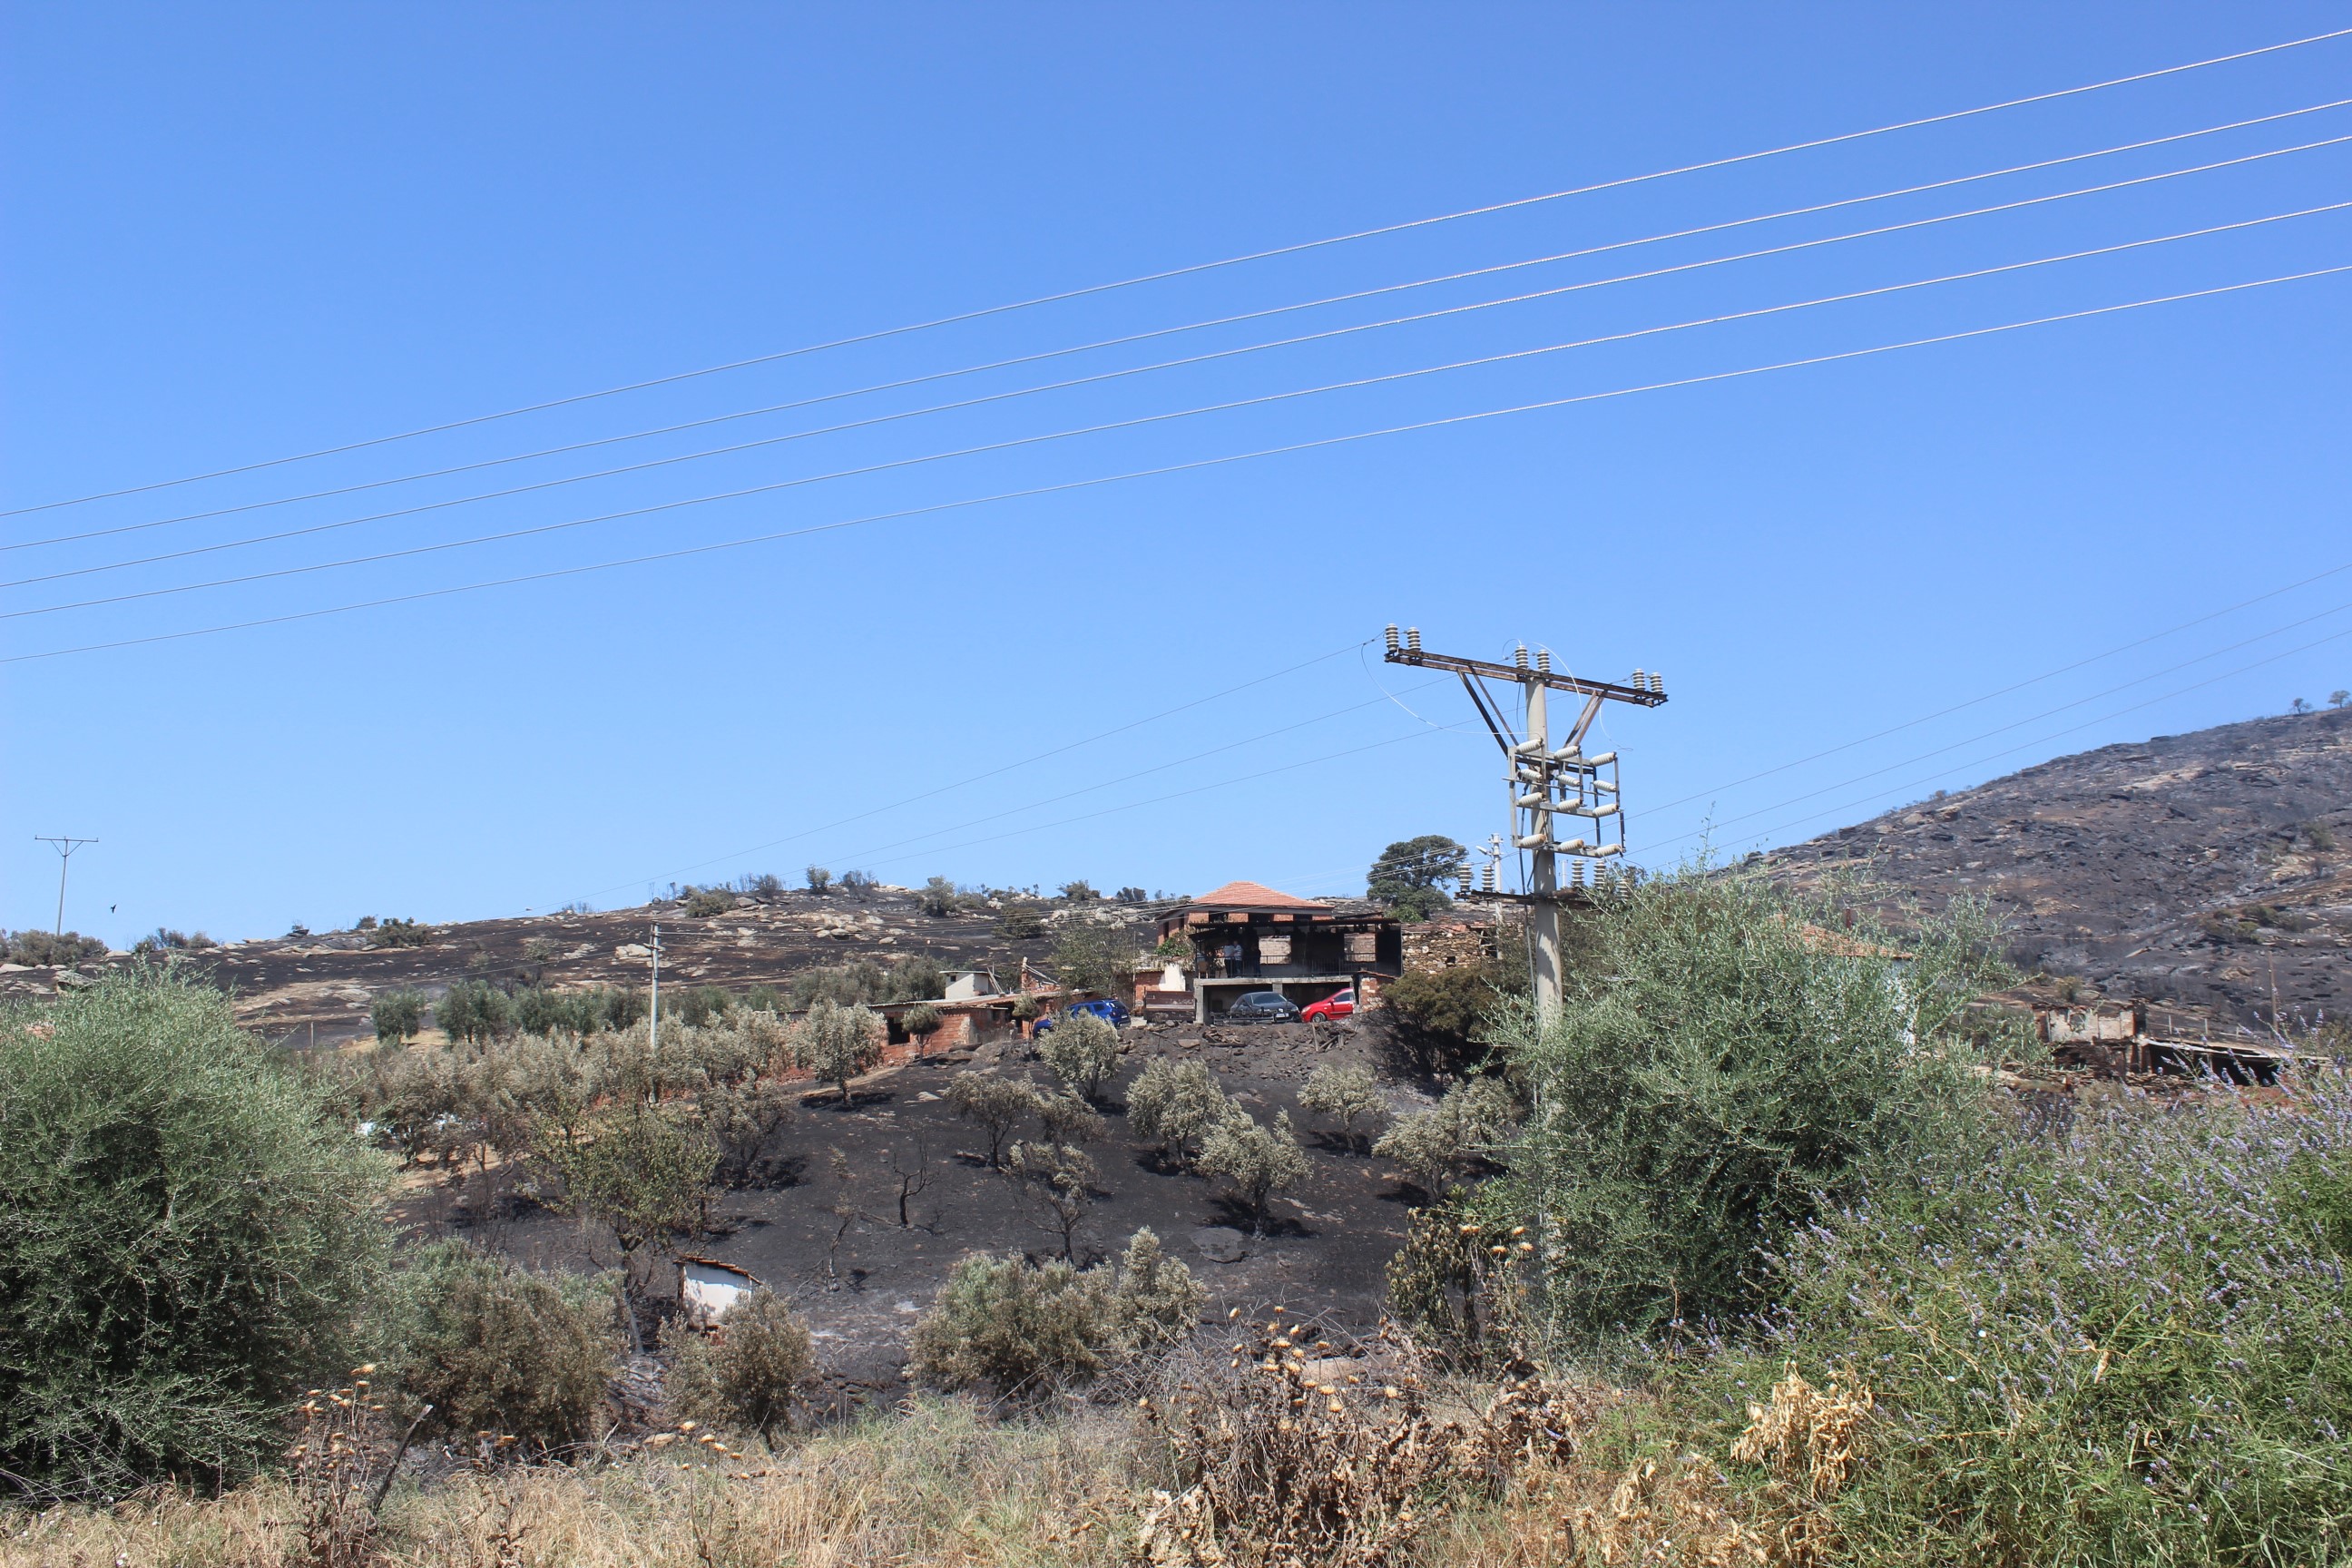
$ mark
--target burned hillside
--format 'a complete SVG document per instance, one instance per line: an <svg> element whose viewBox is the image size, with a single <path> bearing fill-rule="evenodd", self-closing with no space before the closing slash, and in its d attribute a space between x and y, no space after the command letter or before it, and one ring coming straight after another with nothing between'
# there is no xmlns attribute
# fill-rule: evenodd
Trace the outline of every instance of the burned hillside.
<svg viewBox="0 0 2352 1568"><path fill-rule="evenodd" d="M2257 720L2054 759L1975 788L1917 803L1763 858L1778 879L1801 887L1851 874L1935 909L1960 893L1986 896L2011 928L2011 960L2023 969L2085 978L2105 993L2204 1008L2233 1022L2267 1026L2278 1016L2290 1026L2352 1015L2352 710Z"/></svg>

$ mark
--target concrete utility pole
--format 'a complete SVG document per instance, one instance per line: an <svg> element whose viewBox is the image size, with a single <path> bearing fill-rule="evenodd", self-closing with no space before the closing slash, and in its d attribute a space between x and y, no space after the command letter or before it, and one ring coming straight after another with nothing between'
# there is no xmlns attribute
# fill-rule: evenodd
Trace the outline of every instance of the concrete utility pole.
<svg viewBox="0 0 2352 1568"><path fill-rule="evenodd" d="M71 854L79 847L98 843L96 838L76 838L65 837L35 836L36 841L47 842L57 848L61 857L59 893L54 934L61 935L67 881L67 872Z"/></svg>
<svg viewBox="0 0 2352 1568"><path fill-rule="evenodd" d="M658 994L659 957L659 929L656 921L652 928L651 954L651 978L649 1002L649 1050L657 1052Z"/></svg>
<svg viewBox="0 0 2352 1568"><path fill-rule="evenodd" d="M1400 637L1396 626L1386 627L1386 661L1455 671L1506 758L1514 814L1512 845L1531 854L1528 903L1534 955L1534 989L1539 1015L1556 1011L1561 998L1559 857L1570 856L1570 887L1582 885L1585 859L1601 863L1624 853L1623 822L1614 752L1587 755L1582 745L1605 700L1619 700L1652 709L1666 701L1661 676L1637 669L1626 683L1588 680L1553 672L1549 650L1538 650L1531 667L1527 647L1518 647L1512 666L1424 651L1417 626ZM1521 686L1528 731L1525 741L1514 740L1502 709L1482 686L1489 679ZM1554 744L1547 696L1553 689L1582 695L1586 702L1557 748ZM1558 815L1589 820L1591 837L1559 840L1552 834Z"/></svg>

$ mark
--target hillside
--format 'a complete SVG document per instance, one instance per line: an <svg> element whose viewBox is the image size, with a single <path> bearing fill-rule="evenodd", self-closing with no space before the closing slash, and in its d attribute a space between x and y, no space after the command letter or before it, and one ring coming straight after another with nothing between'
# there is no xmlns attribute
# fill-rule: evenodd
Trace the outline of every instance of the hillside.
<svg viewBox="0 0 2352 1568"><path fill-rule="evenodd" d="M1763 858L1779 879L1799 886L1853 872L1933 908L1963 892L1987 896L2011 925L2012 960L2025 969L2087 977L2105 992L2201 1007L2245 1024L2342 1019L2352 1013L2352 710L2248 721L2058 758L1969 790L1915 804Z"/></svg>

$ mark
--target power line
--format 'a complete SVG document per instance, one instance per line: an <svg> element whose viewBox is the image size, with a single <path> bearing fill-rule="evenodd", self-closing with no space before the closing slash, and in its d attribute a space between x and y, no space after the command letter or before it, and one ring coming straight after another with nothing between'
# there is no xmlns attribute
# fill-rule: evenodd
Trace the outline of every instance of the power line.
<svg viewBox="0 0 2352 1568"><path fill-rule="evenodd" d="M2025 689L2249 607L2352 570L2352 563L2346 563L2234 604L1940 710L1724 784L1697 791L1651 809L1661 812L1804 765Z"/></svg>
<svg viewBox="0 0 2352 1568"><path fill-rule="evenodd" d="M1583 280L1497 299L1470 302L1363 323L1215 351L952 401L697 451L654 458L582 474L558 477L503 489L420 503L409 507L113 562L67 569L0 583L1 590L113 572L325 533L360 525L445 510L690 462L945 413L1178 368L1183 368L1259 353L1533 301L1624 283L1648 280L1745 261L1800 252L1863 238L1876 237L1993 214L2015 211L2086 195L2096 195L2320 148L2352 142L2352 134L2244 155L2240 157L2091 186L1836 235L1822 237L1721 257L1710 258L1603 279ZM997 448L984 447L898 460L886 464L804 478L792 483L809 484L907 465ZM2120 249L2201 235L2332 209L2319 208L2250 221L2248 225L2227 226L2109 248ZM2011 265L2002 270L2078 258L2105 251L2088 251ZM1638 332L1552 346L1538 352L1553 352L1612 341ZM1983 275L1971 273L1890 287L1889 291ZM1737 318L1717 317L1648 330L1652 333ZM1861 295L1845 295L1803 304L1837 302ZM1064 434L1089 434L1107 426ZM1181 417L1192 410L1157 417ZM1056 435L1029 439L1035 440L1063 438ZM184 589L164 589L157 592L179 592ZM1445 371L1461 365L1435 367ZM492 540L511 536L493 534ZM1220 410L1235 405L1219 405Z"/></svg>
<svg viewBox="0 0 2352 1568"><path fill-rule="evenodd" d="M2352 36L2352 28L2342 28L2208 58L1974 107L1500 202L1144 274L655 377L317 449L172 479L2 510L0 517L22 515L241 474L346 453L737 370L1201 273L1686 174L1715 170L2142 82Z"/></svg>
<svg viewBox="0 0 2352 1568"><path fill-rule="evenodd" d="M997 502L1034 498L1481 421L1654 392L1708 384L1787 370L1821 365L2198 299L2211 298L2352 271L2352 263L1854 349L1449 416L1104 476L1021 489L571 567L559 568L209 626L0 658L3 665L194 638L470 593L681 559ZM667 509L653 506L614 517Z"/></svg>
<svg viewBox="0 0 2352 1568"><path fill-rule="evenodd" d="M0 552L76 542L370 490L638 440L1185 333L1752 226L2032 172L2352 105L2352 99L2341 99L2284 111L2027 163L1788 209L1142 331L611 436L383 479L98 530L0 544ZM2037 199L2021 205L2107 191L2334 144L2338 137ZM1999 205L1927 219L1910 227L2009 209ZM551 483L611 476L656 463L605 470ZM1078 384L1066 382L999 395L1008 398ZM436 504L445 506L522 492L510 489ZM1778 253L1759 251L1691 265L1705 266ZM1865 230L1813 245L1891 232L1892 228ZM856 426L841 426L775 438L794 439ZM766 443L748 443L687 457L723 454ZM951 404L895 416L902 418L967 405ZM1242 353L1308 340L1290 339L1231 352ZM1408 316L1370 325L1383 326L1426 319ZM1487 303L1511 303L1542 295L1527 295ZM1181 360L1140 369L1150 370L1194 362ZM393 512L352 521L364 521L407 513Z"/></svg>
<svg viewBox="0 0 2352 1568"><path fill-rule="evenodd" d="M545 535L602 522L968 457L1013 450L1050 442L1404 381L1706 326L1755 319L2142 248L2350 208L2352 200L2168 235L1828 296L1364 377L942 451L614 512L346 558L0 613L2 622L302 575Z"/></svg>

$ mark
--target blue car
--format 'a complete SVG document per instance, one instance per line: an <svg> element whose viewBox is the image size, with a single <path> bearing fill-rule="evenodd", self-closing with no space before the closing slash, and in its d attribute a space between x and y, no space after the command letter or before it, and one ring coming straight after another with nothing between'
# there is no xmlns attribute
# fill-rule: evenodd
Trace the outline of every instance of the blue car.
<svg viewBox="0 0 2352 1568"><path fill-rule="evenodd" d="M1074 1015L1082 1013L1093 1016L1117 1027L1125 1027L1130 1014L1126 1006L1115 999L1101 999L1072 1004L1064 1010L1066 1014ZM1055 1022L1054 1016L1048 1015L1038 1019L1034 1027L1033 1034L1041 1034L1050 1031Z"/></svg>

